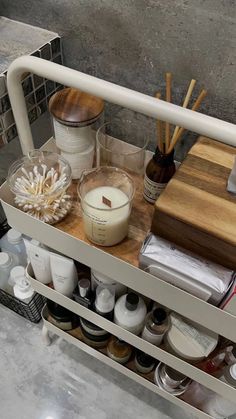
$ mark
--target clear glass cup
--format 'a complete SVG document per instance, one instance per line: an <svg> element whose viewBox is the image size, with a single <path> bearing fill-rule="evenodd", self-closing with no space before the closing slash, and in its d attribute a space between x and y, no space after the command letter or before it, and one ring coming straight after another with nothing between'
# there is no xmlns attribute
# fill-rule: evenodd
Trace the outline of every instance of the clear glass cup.
<svg viewBox="0 0 236 419"><path fill-rule="evenodd" d="M102 166L111 166L121 168L129 172L137 173L143 176L145 165L146 149L149 142L149 138L147 134L137 126L137 121L129 119L122 119L122 122L111 121L104 124L98 129L96 136L96 163L97 167ZM124 145L121 141L125 143Z"/></svg>
<svg viewBox="0 0 236 419"><path fill-rule="evenodd" d="M89 171L85 171L78 186L78 193L80 200L83 217L83 221L85 233L89 240L101 246L112 246L122 241L128 233L129 218L135 189L133 180L126 172L114 167L100 167Z"/></svg>

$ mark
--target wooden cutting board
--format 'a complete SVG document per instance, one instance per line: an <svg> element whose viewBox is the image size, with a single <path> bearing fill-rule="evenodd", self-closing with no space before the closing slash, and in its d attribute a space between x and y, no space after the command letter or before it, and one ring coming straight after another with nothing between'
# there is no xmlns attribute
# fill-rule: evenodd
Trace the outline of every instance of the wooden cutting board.
<svg viewBox="0 0 236 419"><path fill-rule="evenodd" d="M155 204L155 210L151 229L153 233L161 236L201 255L225 266L236 270L236 197L226 190L227 181L236 155L236 148L206 138L200 137L187 156Z"/></svg>

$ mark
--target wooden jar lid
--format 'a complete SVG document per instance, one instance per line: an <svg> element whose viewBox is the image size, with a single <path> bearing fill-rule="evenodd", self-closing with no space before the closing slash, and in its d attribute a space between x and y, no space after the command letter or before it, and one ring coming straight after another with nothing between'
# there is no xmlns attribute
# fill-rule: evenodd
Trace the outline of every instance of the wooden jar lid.
<svg viewBox="0 0 236 419"><path fill-rule="evenodd" d="M54 94L51 98L49 102L49 110L53 117L61 123L65 125L72 126L84 126L89 125L96 121L102 112L104 108L104 101L97 97L83 92L77 89L73 88L65 88L60 91Z"/></svg>

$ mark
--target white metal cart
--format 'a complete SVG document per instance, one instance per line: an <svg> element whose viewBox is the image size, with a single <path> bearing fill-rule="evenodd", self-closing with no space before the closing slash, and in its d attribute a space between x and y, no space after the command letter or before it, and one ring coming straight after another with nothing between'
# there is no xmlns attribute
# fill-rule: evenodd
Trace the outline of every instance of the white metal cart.
<svg viewBox="0 0 236 419"><path fill-rule="evenodd" d="M14 198L5 182L0 189L0 198L10 226L38 240L48 246L104 274L175 311L229 339L236 343L236 317L221 310L179 289L138 268L138 254L143 240L150 226L151 215L148 204L142 203L141 191L137 191L137 197L133 210L133 215L128 239L113 248L100 248L88 242L83 233L79 206L77 206L65 220L54 226L49 225L37 220L18 209L14 205ZM23 72L31 72L38 75L101 97L106 100L155 118L159 118L229 144L236 145L236 126L232 124L155 99L145 95L44 60L29 56L19 58L13 62L8 71L8 90L23 151L26 155L33 146L32 137L27 115L26 106L20 80ZM233 402L236 400L236 390L223 382L188 363L136 336L63 295L33 279L32 284L37 292L115 335L170 366ZM151 378L136 373L131 366L123 366L106 356L105 352L91 348L72 333L62 331L47 320L46 309L43 314L45 318L43 331L45 340L49 339L47 331L51 331L117 370L191 413L198 419L212 417L191 406L182 400L164 391L155 385ZM55 145L51 138L43 147L50 150ZM139 205L143 205L141 212L141 218Z"/></svg>

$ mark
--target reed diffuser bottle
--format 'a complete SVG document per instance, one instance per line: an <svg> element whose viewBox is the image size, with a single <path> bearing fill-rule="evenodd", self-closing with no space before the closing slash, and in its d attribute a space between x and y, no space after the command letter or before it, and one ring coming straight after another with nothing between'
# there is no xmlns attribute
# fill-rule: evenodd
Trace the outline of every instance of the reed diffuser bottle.
<svg viewBox="0 0 236 419"><path fill-rule="evenodd" d="M173 157L174 157L174 149L169 154L165 154L159 150L158 146L153 157L149 162L146 168L146 171L144 179L144 198L150 203L154 204L156 200L159 196L166 186L168 182L174 174L176 169L175 170L175 165Z"/></svg>
<svg viewBox="0 0 236 419"><path fill-rule="evenodd" d="M183 127L176 126L172 135L170 123L168 121L164 122L158 119L157 124L157 147L154 155L147 165L144 180L144 198L149 202L153 204L165 188L168 182L175 173L174 152L174 148L181 138L185 130ZM168 72L165 76L166 88L165 100L170 103L172 94L171 95L172 74ZM196 82L193 78L190 83L185 97L183 103L183 108L187 108ZM191 109L195 111L198 109L202 101L205 97L207 93L206 89L202 89ZM157 92L155 96L157 100L161 100L161 93Z"/></svg>

